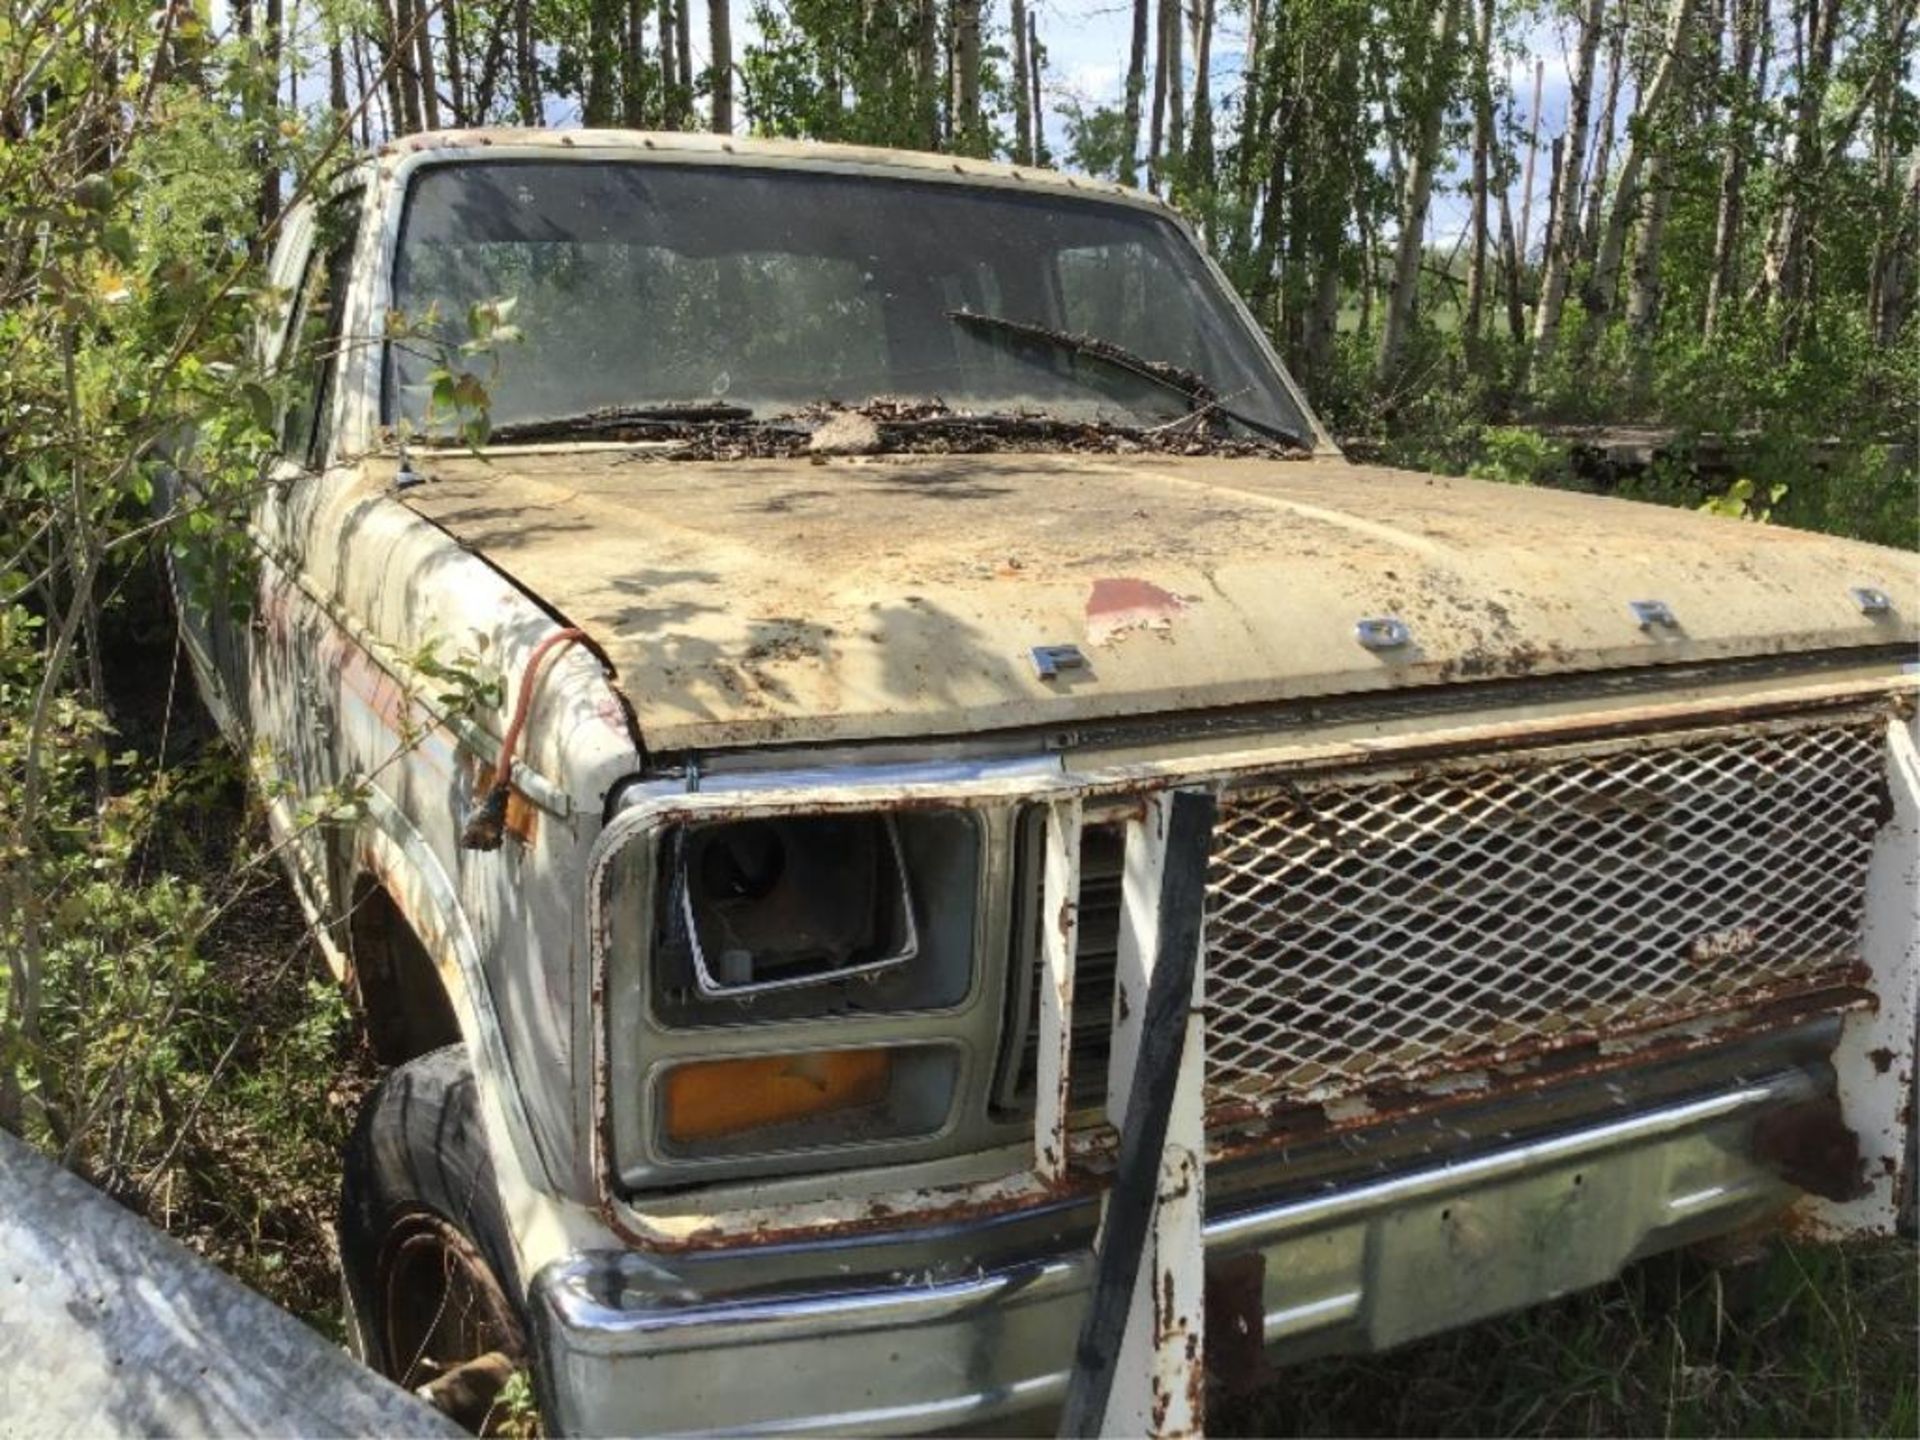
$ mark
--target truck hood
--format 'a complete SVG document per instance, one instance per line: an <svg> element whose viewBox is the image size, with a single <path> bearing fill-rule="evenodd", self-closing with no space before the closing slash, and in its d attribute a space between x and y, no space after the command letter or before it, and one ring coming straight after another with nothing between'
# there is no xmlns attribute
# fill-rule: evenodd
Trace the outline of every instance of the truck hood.
<svg viewBox="0 0 1920 1440"><path fill-rule="evenodd" d="M654 752L747 745L949 735L1454 682L1911 642L1920 637L1920 556L1829 537L1623 501L1347 464L1343 461L1022 454L674 463L624 450L559 449L434 458L404 501L595 637ZM1359 621L1398 619L1407 642L1371 650L1356 638ZM1033 650L1076 646L1086 663L1042 679ZM1629 602L1663 601L1675 623L1642 625ZM1891 612L1869 615L1853 592L1865 587L1890 597Z"/></svg>

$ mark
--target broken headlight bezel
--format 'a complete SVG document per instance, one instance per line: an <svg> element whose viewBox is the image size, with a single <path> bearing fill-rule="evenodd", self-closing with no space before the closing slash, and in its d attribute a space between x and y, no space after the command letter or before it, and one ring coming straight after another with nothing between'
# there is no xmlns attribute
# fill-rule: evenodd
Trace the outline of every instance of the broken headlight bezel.
<svg viewBox="0 0 1920 1440"><path fill-rule="evenodd" d="M753 817L675 831L672 885L698 992L707 999L739 999L872 977L912 962L920 953L915 903L896 817L890 815ZM831 946L818 943L785 949L723 946L724 938L740 939L731 912L742 909L749 915L777 897L799 891L799 904L786 906L789 925L824 918L806 913L808 905L821 908L821 891L805 894L805 881L857 884L864 878L874 881L870 893L845 896L883 938L835 962ZM829 849L835 842L862 846L836 876L819 872L834 861L802 843L809 840ZM760 851L743 864L733 853L749 835ZM728 968L744 968L745 979L725 975ZM760 917L755 930L773 923Z"/></svg>
<svg viewBox="0 0 1920 1440"><path fill-rule="evenodd" d="M997 1058L1004 997L1011 807L1002 793L987 796L878 793L820 796L769 786L764 789L653 795L629 805L611 822L592 861L588 920L593 952L595 1066L605 1171L616 1190L629 1196L699 1184L824 1177L837 1171L950 1160L965 1164L1018 1140L1017 1128L989 1112L985 1090ZM776 818L873 816L890 895L896 833L913 906L914 954L908 961L813 984L714 997L701 993L686 943L686 908L673 883L682 863L681 832L744 818ZM892 1048L906 1064L887 1105L801 1127L787 1124L690 1144L669 1134L661 1108L671 1075L691 1062L871 1049ZM895 958L904 945L894 944L856 959Z"/></svg>
<svg viewBox="0 0 1920 1440"><path fill-rule="evenodd" d="M919 810L899 815L874 811L805 811L683 820L660 834L657 844L647 982L649 1016L662 1028L673 1030L836 1022L858 1017L948 1011L966 1004L976 988L975 935L985 843L977 813L958 807ZM861 835L876 869L863 893L822 892L811 915L790 896L780 915L817 939L846 914L840 904L863 911L874 941L842 963L807 966L793 955L755 953L750 965L729 977L717 904L700 892L701 846L716 834L757 826L775 831L815 885L828 882L812 852Z"/></svg>

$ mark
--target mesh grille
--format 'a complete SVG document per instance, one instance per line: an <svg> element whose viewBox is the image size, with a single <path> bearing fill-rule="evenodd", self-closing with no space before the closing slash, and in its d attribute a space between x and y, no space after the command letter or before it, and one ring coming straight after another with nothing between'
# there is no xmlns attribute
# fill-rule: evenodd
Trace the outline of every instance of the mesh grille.
<svg viewBox="0 0 1920 1440"><path fill-rule="evenodd" d="M1207 958L1209 1102L1218 1105L1284 1093L1289 1100L1322 1099L1496 1057L1516 1058L1560 1038L1668 1024L1781 988L1809 988L1839 977L1856 959L1867 860L1880 802L1882 726L1863 723L1734 736L1605 754L1516 761L1424 775L1239 788L1225 794L1211 860Z"/></svg>

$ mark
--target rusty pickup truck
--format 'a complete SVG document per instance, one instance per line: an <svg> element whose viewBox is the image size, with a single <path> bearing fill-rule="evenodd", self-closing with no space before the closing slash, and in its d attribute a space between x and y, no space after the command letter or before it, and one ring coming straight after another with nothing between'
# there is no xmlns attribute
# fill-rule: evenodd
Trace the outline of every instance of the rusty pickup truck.
<svg viewBox="0 0 1920 1440"><path fill-rule="evenodd" d="M339 1237L354 1339L367 1361L482 1427L523 1369L554 1432L844 1432L1060 1426L1075 1433L1195 1433L1209 1389L1331 1350L1381 1347L1604 1280L1637 1256L1751 1228L1837 1236L1893 1230L1914 1195L1920 562L1893 550L1704 514L1348 463L1189 226L1156 200L1103 182L953 158L717 137L594 132L443 132L392 143L289 219L271 267L286 312L260 339L285 381L284 454L251 517L258 583L245 614L185 604L203 694L249 755L302 902L387 1071L346 1154Z"/></svg>

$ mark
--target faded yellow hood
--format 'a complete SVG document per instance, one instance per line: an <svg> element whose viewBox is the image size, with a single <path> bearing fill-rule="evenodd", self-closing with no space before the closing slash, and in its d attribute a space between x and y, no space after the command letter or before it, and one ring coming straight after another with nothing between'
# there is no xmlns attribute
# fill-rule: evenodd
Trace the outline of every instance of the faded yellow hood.
<svg viewBox="0 0 1920 1440"><path fill-rule="evenodd" d="M1596 497L1318 461L1035 455L875 457L824 461L666 462L614 450L434 457L406 501L589 632L605 649L653 751L785 742L932 736L1476 679L1912 642L1920 637L1920 557L1856 542ZM1358 643L1356 622L1381 616L1402 621L1410 642L1377 652ZM1088 663L1043 680L1030 652L1044 645L1077 645ZM1642 627L1628 605L1664 601L1677 624ZM1894 612L1870 618L1850 592L1864 586L1887 594Z"/></svg>

